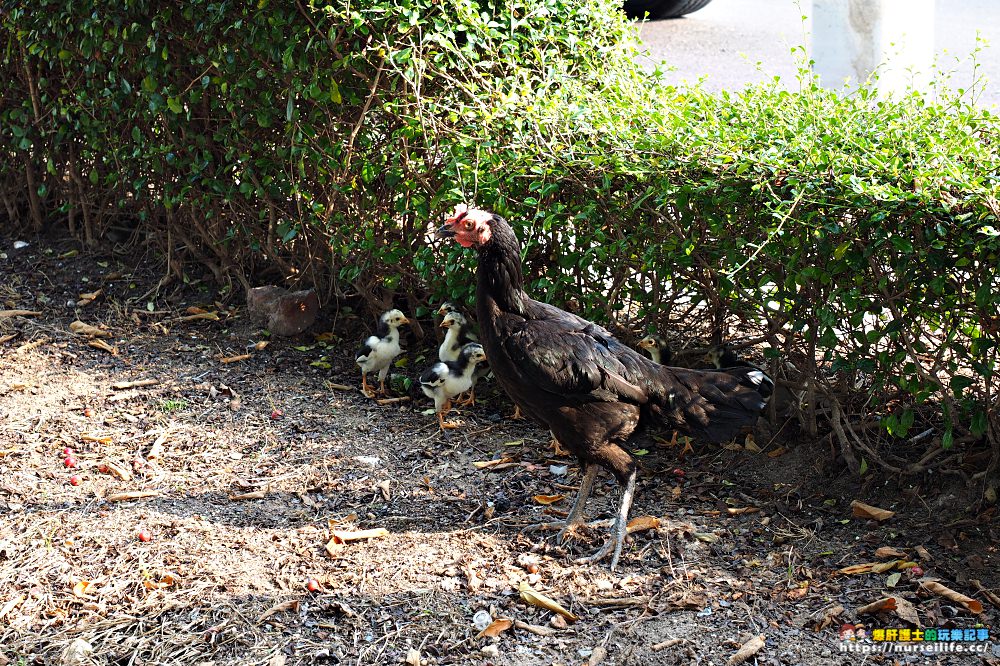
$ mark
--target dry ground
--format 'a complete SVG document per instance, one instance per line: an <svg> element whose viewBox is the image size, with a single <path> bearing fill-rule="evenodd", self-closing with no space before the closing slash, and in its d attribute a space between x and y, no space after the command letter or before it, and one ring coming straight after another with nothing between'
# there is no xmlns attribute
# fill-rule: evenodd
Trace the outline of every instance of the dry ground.
<svg viewBox="0 0 1000 666"><path fill-rule="evenodd" d="M0 308L41 312L0 321L0 664L398 664L418 657L426 664L725 664L743 644L760 635L764 645L746 664L999 664L998 651L980 657L842 655L837 630L846 621L869 627L911 627L892 613L858 614L863 606L889 595L911 602L921 625L932 627L996 627L1000 561L994 512L965 513L976 492L946 478L852 480L823 445L757 436L764 452L699 446L685 457L647 437L634 516L658 516L660 528L633 533L618 571L573 564L572 557L595 549L604 533L595 531L563 550L546 533L521 533L522 527L565 511L578 479L574 461L554 455L541 428L507 419L510 404L487 388L485 402L461 415L466 425L445 440L422 399L383 407L335 384L358 385L351 355L361 331L350 317L338 316L331 336L275 340L243 361L221 363L265 338L235 307L215 305L218 296L196 281L174 292L142 297L156 282L143 261L106 253L72 255L73 244L63 239L34 239L22 250L0 236ZM569 624L521 600L517 587L524 580L580 617ZM116 355L90 346L68 328L75 319L108 329ZM981 615L917 585L924 575L984 603ZM897 559L918 562L920 569L838 576L844 566ZM849 503L857 498L897 512L883 523L851 518ZM478 638L474 618L479 611L518 623L498 636ZM388 535L326 547L332 530L384 529ZM610 480L591 499L590 515L607 516L618 495ZM407 375L417 373L434 344L409 340ZM181 319L191 305L219 314L219 321ZM99 288L103 291L90 305L69 305ZM330 333L334 319L329 312L314 333ZM115 389L115 383L154 380L147 386ZM72 449L78 467L66 467L64 449ZM568 496L546 507L535 497ZM875 555L884 546L900 550L901 555Z"/></svg>

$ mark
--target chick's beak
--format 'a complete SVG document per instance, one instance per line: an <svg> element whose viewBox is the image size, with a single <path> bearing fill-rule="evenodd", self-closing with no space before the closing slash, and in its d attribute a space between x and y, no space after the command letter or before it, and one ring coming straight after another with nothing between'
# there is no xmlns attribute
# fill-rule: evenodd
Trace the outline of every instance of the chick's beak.
<svg viewBox="0 0 1000 666"><path fill-rule="evenodd" d="M447 223L436 230L435 234L437 238L446 239L452 238L456 236L456 233Z"/></svg>

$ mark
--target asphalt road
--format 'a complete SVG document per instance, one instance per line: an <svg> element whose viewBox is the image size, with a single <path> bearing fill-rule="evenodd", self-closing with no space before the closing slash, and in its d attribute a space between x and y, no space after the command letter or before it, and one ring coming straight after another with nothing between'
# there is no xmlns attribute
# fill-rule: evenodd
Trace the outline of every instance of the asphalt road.
<svg viewBox="0 0 1000 666"><path fill-rule="evenodd" d="M640 36L650 52L649 67L655 61L665 61L672 69L664 75L669 82L693 82L703 78L706 86L713 90L735 90L780 76L785 87L795 89L798 64L802 59L801 45L809 43L810 21L806 18L811 8L810 0L714 0L707 7L684 18L645 23L640 26ZM950 73L949 86L977 91L977 103L988 106L1000 105L1000 0L937 0L935 15L935 49L939 69ZM977 31L986 41L994 43L978 54L978 84L969 54L976 48Z"/></svg>

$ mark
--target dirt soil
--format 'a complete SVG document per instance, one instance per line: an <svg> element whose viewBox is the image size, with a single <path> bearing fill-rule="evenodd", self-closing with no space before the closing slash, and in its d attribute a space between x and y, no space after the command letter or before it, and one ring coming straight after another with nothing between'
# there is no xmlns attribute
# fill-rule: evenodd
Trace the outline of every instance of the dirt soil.
<svg viewBox="0 0 1000 666"><path fill-rule="evenodd" d="M555 454L542 428L509 418L512 405L492 387L483 387L478 405L457 415L465 423L446 438L439 433L429 402L410 387L410 401L381 405L361 395L353 354L368 322L327 307L313 331L291 339L271 339L245 319L239 293L229 298L199 280L157 290L157 262L108 251L84 252L66 238L33 238L20 250L0 235L0 310L29 310L37 315L0 314L0 666L11 664L562 664L723 664L744 662L750 664L1000 664L997 623L1000 586L999 528L994 511L967 512L978 498L956 475L857 482L824 444L757 433L756 445L670 447L650 435L638 441L641 480L632 513L646 529L632 533L618 569L573 563L599 546L605 529L595 527L564 548L555 544L553 532L522 532L526 525L559 518L571 502L579 476L575 460ZM877 628L990 628L996 642L979 656L843 653L839 632L845 622ZM410 339L394 385L398 395L435 354L436 341ZM604 476L588 506L590 518L608 517L619 497L614 482ZM568 609L576 621L526 602L518 589L524 583ZM851 516L855 498L896 513L881 522ZM920 586L928 578L974 600L964 603ZM75 320L104 329L108 337L91 338L70 331ZM897 611L861 611L886 596L897 599ZM378 530L368 538L331 542L332 533ZM877 572L837 573L847 566L881 562Z"/></svg>

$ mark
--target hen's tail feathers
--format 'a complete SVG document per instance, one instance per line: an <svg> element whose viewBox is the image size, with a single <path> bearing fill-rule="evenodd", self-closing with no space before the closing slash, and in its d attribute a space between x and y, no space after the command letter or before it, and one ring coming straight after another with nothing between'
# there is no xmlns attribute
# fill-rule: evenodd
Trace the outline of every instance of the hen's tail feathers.
<svg viewBox="0 0 1000 666"><path fill-rule="evenodd" d="M736 367L718 371L700 371L675 368L664 368L665 392L655 398L650 410L668 424L694 437L714 442L726 441L736 436L742 428L755 424L774 388L773 380L760 369L752 367Z"/></svg>

